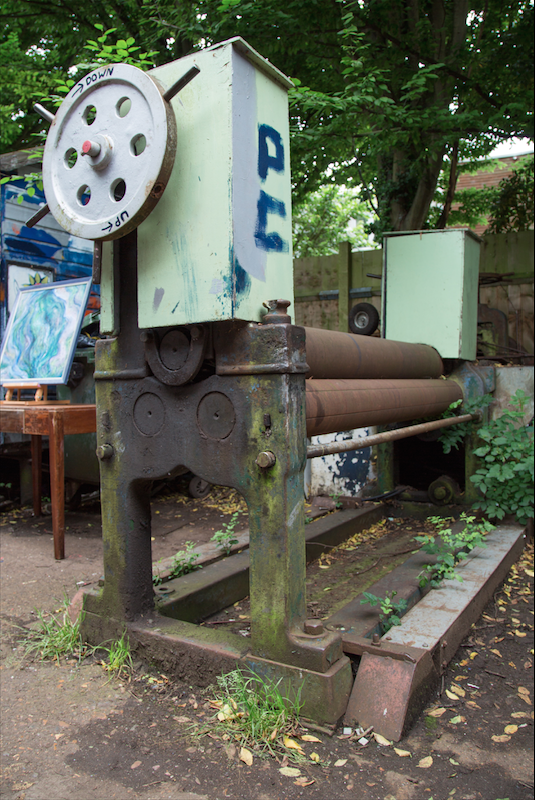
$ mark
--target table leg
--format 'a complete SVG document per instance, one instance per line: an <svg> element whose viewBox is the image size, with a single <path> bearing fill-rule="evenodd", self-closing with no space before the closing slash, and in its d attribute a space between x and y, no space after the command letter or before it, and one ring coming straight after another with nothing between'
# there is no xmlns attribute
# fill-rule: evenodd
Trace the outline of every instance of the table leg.
<svg viewBox="0 0 535 800"><path fill-rule="evenodd" d="M31 435L31 451L32 473L33 512L36 517L41 516L42 480L42 439L41 435Z"/></svg>
<svg viewBox="0 0 535 800"><path fill-rule="evenodd" d="M57 561L65 558L64 538L65 528L64 495L64 428L62 414L52 411L49 415L49 442L51 497L53 531L54 543L54 555Z"/></svg>

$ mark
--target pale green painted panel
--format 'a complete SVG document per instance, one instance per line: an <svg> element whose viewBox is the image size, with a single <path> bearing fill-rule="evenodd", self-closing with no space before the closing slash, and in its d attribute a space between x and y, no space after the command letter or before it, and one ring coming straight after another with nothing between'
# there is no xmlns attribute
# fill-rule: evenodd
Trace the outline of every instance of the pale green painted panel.
<svg viewBox="0 0 535 800"><path fill-rule="evenodd" d="M293 301L287 80L241 40L232 40L155 69L150 73L167 88L196 63L201 73L172 101L177 120L177 155L171 178L160 203L138 230L139 327L159 327L228 319L260 321L262 303L281 296ZM260 176L259 149L261 133L264 137L267 173Z"/></svg>
<svg viewBox="0 0 535 800"><path fill-rule="evenodd" d="M115 285L113 265L113 241L102 242L101 274L100 291L101 302L100 311L100 332L104 334L112 334L117 333L118 327L118 320L116 311L115 294Z"/></svg>
<svg viewBox="0 0 535 800"><path fill-rule="evenodd" d="M479 251L479 242L466 230L447 230L404 234L389 234L384 241L385 254L384 315L384 336L389 339L432 345L445 358L475 358L477 327L477 290Z"/></svg>

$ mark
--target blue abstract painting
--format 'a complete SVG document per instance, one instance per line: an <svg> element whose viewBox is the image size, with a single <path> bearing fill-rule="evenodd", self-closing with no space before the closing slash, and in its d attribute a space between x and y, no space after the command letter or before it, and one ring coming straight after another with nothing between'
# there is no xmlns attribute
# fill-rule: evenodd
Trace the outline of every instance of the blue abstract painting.
<svg viewBox="0 0 535 800"><path fill-rule="evenodd" d="M0 355L0 383L5 385L44 384L65 384L68 378L91 286L91 279L76 279L68 281L37 285L21 289L14 308L10 316Z"/></svg>

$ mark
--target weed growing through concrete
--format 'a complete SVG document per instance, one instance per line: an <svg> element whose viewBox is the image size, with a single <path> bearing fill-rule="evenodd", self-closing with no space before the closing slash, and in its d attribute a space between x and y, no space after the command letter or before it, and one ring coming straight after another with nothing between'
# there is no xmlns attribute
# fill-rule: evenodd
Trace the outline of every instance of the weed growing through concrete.
<svg viewBox="0 0 535 800"><path fill-rule="evenodd" d="M229 522L223 524L223 529L218 531L212 536L210 541L214 543L219 547L224 550L225 555L229 556L233 545L238 544L238 539L235 538L234 531L238 521L239 512L233 513Z"/></svg>
<svg viewBox="0 0 535 800"><path fill-rule="evenodd" d="M217 708L217 728L235 744L248 749L257 754L286 755L294 760L305 758L299 749L288 749L288 738L297 732L299 725L298 719L301 706L298 692L296 699L289 699L282 694L280 689L281 681L269 682L252 673L247 675L238 669L217 678L218 698L211 704Z"/></svg>

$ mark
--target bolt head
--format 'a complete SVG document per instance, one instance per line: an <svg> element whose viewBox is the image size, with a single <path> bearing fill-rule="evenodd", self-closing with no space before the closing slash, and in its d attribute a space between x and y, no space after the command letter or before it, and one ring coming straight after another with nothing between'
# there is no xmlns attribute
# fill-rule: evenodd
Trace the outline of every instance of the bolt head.
<svg viewBox="0 0 535 800"><path fill-rule="evenodd" d="M276 462L276 458L275 454L270 451L261 451L258 455L255 461L256 465L261 468L265 469L273 467Z"/></svg>
<svg viewBox="0 0 535 800"><path fill-rule="evenodd" d="M322 621L318 619L307 619L304 624L304 632L309 635L322 635L324 631L324 627Z"/></svg>
<svg viewBox="0 0 535 800"><path fill-rule="evenodd" d="M97 457L101 460L105 461L111 459L114 454L114 447L110 444L104 444L97 447L96 452Z"/></svg>

